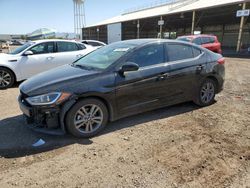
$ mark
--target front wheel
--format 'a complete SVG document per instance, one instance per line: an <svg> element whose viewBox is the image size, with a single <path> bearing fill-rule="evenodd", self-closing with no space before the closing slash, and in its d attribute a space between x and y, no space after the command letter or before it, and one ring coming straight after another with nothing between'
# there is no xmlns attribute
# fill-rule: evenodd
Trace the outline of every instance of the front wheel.
<svg viewBox="0 0 250 188"><path fill-rule="evenodd" d="M195 100L193 101L198 105L204 107L204 106L208 106L214 103L214 100L216 92L216 84L214 80L210 79L205 79L203 83L200 86Z"/></svg>
<svg viewBox="0 0 250 188"><path fill-rule="evenodd" d="M14 74L8 69L1 67L0 70L0 89L4 89L12 87L12 85L13 85L15 81Z"/></svg>
<svg viewBox="0 0 250 188"><path fill-rule="evenodd" d="M98 134L106 125L108 121L108 111L106 105L101 101L97 99L93 99L89 98L91 99L85 99L80 101L73 106L67 114L66 117L66 126L68 131L73 135L77 137L86 138L92 137Z"/></svg>

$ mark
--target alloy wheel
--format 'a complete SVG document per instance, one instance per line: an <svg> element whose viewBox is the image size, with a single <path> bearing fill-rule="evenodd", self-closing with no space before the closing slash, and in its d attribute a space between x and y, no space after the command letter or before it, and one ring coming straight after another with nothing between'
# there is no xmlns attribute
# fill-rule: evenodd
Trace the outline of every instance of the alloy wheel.
<svg viewBox="0 0 250 188"><path fill-rule="evenodd" d="M103 118L103 113L100 107L96 105L92 104L88 104L80 108L76 113L74 119L74 125L78 131L79 131L82 133L92 133L95 131L102 125L104 117Z"/></svg>
<svg viewBox="0 0 250 188"><path fill-rule="evenodd" d="M200 98L201 96L201 101L206 104L211 102L211 100L213 100L215 93L215 88L213 83L211 82L206 82L202 87L200 95L201 95Z"/></svg>
<svg viewBox="0 0 250 188"><path fill-rule="evenodd" d="M4 88L10 85L12 80L11 76L8 72L4 70L0 70L0 88Z"/></svg>

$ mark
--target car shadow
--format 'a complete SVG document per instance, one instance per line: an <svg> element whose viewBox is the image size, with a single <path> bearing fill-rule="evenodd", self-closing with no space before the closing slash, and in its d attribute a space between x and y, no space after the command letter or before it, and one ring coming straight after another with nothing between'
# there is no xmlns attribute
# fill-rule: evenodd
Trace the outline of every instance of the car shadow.
<svg viewBox="0 0 250 188"><path fill-rule="evenodd" d="M9 158L15 158L37 154L61 148L69 145L76 144L88 145L93 143L90 139L80 139L74 138L70 135L60 136L55 136L47 135L39 133L33 131L27 127L22 115L9 118L0 121L0 157ZM99 136L113 132L119 130L152 121L175 116L181 114L196 110L200 108L194 104L190 102L152 111L129 117L111 123L110 122L106 128ZM41 143L41 146L33 146L37 143Z"/></svg>
<svg viewBox="0 0 250 188"><path fill-rule="evenodd" d="M20 82L15 82L12 87L3 89L0 89L1 90L7 90L13 88L17 88L25 81L18 81Z"/></svg>

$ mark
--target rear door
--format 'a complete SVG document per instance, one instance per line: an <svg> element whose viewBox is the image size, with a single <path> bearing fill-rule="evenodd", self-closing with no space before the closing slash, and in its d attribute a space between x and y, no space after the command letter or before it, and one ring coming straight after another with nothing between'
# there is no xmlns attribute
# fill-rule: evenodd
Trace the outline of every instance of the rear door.
<svg viewBox="0 0 250 188"><path fill-rule="evenodd" d="M164 52L164 44L151 44L137 50L127 58L124 62L133 62L139 65L139 70L132 72L128 72L123 76L118 73L116 77L116 102L120 117L128 115L145 111L149 109L152 109L160 105L161 97L165 97L167 92L164 87L166 79L166 76L169 70L169 66L166 62Z"/></svg>
<svg viewBox="0 0 250 188"><path fill-rule="evenodd" d="M85 55L85 52L87 52L86 47L82 43L80 47L77 43L64 41L59 41L57 42L56 43L56 49L57 53L55 55L55 66L59 66L72 63L81 57Z"/></svg>
<svg viewBox="0 0 250 188"><path fill-rule="evenodd" d="M166 53L169 61L170 69L168 80L168 86L170 91L172 95L167 99L171 103L176 103L176 102L189 100L193 96L195 89L197 86L197 82L200 78L204 72L206 67L206 62L204 52L197 48L192 45L171 42L167 44L167 49Z"/></svg>

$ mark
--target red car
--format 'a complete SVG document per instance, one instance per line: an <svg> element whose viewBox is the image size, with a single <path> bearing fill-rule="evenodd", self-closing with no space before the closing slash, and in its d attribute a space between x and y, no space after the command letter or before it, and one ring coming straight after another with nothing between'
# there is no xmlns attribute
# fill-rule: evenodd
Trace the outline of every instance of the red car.
<svg viewBox="0 0 250 188"><path fill-rule="evenodd" d="M221 54L222 52L221 48L221 44L218 40L216 36L212 35L189 35L187 36L182 36L177 38L177 40L180 40L189 42L194 43L201 46L214 52L217 53Z"/></svg>

